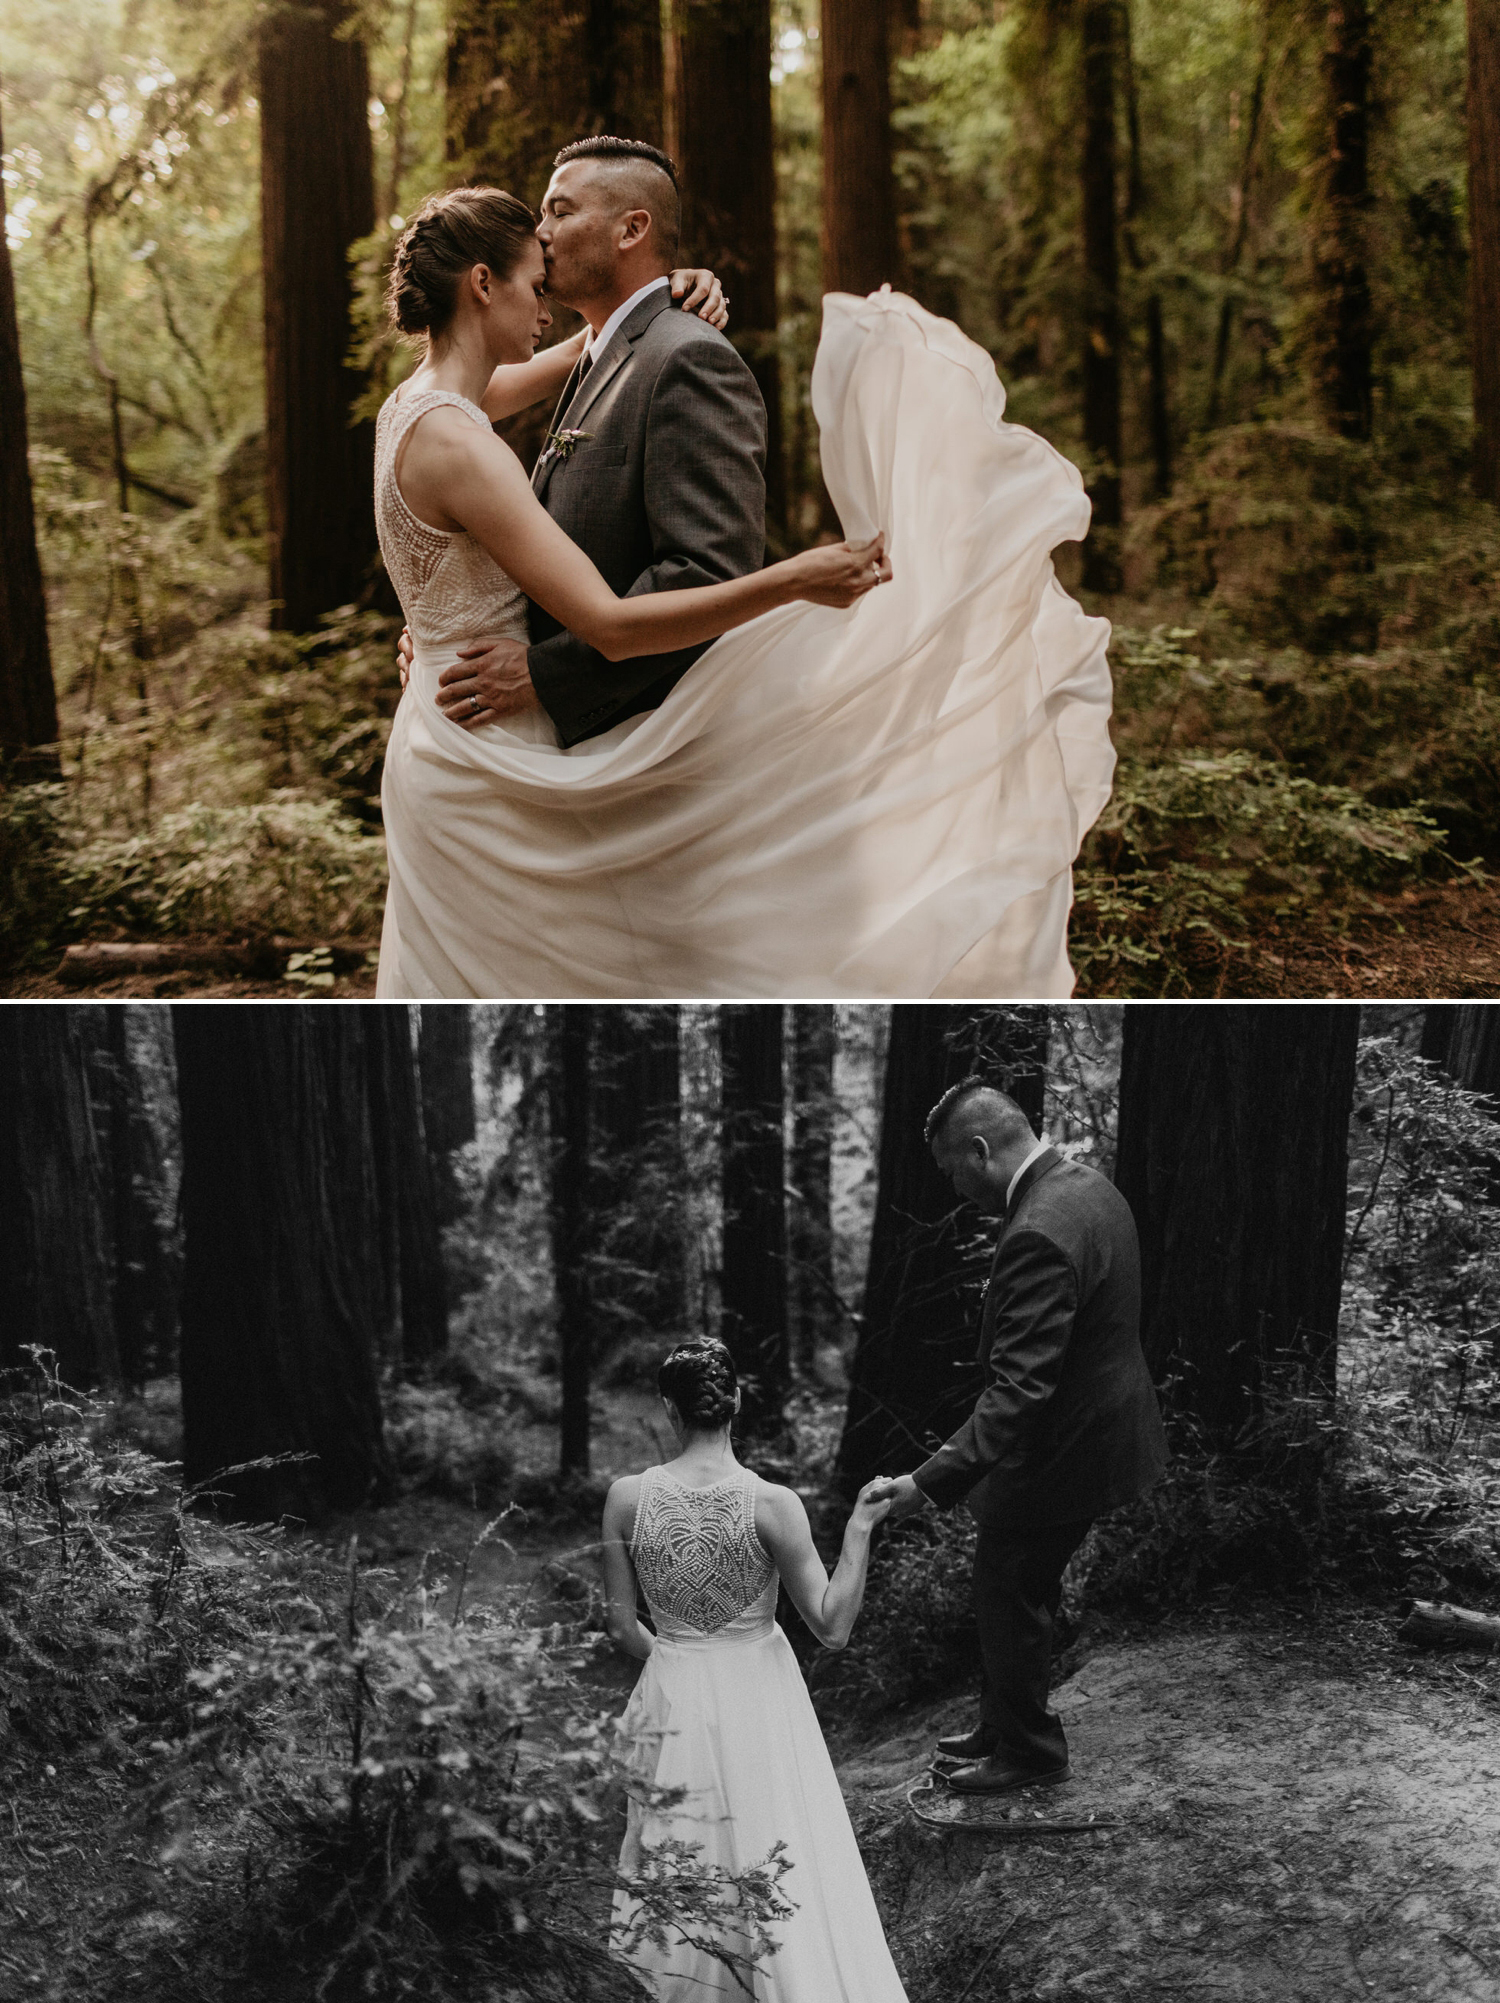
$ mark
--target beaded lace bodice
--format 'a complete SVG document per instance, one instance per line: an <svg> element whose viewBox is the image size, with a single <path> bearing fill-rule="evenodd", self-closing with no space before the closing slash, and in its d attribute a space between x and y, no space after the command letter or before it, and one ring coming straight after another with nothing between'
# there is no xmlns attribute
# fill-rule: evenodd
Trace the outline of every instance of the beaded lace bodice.
<svg viewBox="0 0 1500 2003"><path fill-rule="evenodd" d="M456 393L432 390L403 396L399 390L384 403L377 421L375 467L375 509L381 550L419 654L453 649L478 636L527 639L526 600L521 590L466 531L442 532L422 522L407 505L397 485L396 471L402 443L418 419L437 406L453 405L487 427L489 421L479 407Z"/></svg>
<svg viewBox="0 0 1500 2003"><path fill-rule="evenodd" d="M658 1466L643 1473L630 1552L659 1635L736 1633L763 1630L774 1617L777 1585L776 1566L757 1538L754 1519L755 1476L742 1473L705 1489L688 1488Z"/></svg>

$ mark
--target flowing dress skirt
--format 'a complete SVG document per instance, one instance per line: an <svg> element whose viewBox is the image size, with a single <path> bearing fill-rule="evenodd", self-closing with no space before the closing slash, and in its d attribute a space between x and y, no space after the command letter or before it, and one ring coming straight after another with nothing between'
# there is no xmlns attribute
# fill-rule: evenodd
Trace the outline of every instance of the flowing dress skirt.
<svg viewBox="0 0 1500 2003"><path fill-rule="evenodd" d="M700 1846L703 1860L736 1872L763 1861L780 1840L792 1865L779 1889L797 1911L772 1931L778 1945L754 1979L753 2003L905 2003L834 1769L793 1651L780 1627L743 1637L659 1638L619 1724L636 1773L660 1787L688 1791L680 1809L658 1816L633 1803L621 1859L622 1873L636 1873L651 1844L670 1836ZM664 1949L645 1944L629 1953L630 1964L651 1983L657 2003L704 2003L704 1999L734 1997L748 2003L747 1991L715 1957L678 1943ZM615 1893L616 1946L635 1909L627 1895Z"/></svg>
<svg viewBox="0 0 1500 2003"><path fill-rule="evenodd" d="M1004 394L988 354L901 294L864 298L829 294L812 388L827 482L847 535L861 540L884 527L896 576L846 612L800 604L777 610L715 642L658 708L568 750L497 723L466 734L444 718L433 700L443 661L418 659L388 744L383 798L391 880L377 992L399 997L1066 997L1073 983L1065 945L1073 857L1110 791L1108 623L1084 614L1055 580L1051 550L1086 533L1090 510L1078 472L1038 435L1003 421Z"/></svg>

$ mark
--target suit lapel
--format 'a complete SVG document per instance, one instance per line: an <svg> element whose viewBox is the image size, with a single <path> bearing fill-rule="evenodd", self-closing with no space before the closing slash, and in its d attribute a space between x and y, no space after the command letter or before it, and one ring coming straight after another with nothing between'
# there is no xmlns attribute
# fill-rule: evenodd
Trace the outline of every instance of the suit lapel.
<svg viewBox="0 0 1500 2003"><path fill-rule="evenodd" d="M659 313L671 305L670 289L660 288L643 300L617 329L604 352L592 363L587 378L580 386L578 376L582 358L569 379L553 417L551 432L580 428L583 419L605 389L633 358L634 344ZM544 452L533 472L532 485L539 496L543 493L558 461L558 454Z"/></svg>

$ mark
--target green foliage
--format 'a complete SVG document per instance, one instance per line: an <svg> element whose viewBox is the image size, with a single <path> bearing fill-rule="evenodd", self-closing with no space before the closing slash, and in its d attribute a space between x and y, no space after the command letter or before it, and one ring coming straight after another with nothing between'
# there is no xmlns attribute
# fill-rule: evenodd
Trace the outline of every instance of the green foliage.
<svg viewBox="0 0 1500 2003"><path fill-rule="evenodd" d="M498 1424L495 1409L474 1408L451 1383L412 1384L400 1383L390 1386L384 1398L386 1436L398 1479L404 1487L452 1496L484 1507L500 1499L514 1474L514 1455Z"/></svg>

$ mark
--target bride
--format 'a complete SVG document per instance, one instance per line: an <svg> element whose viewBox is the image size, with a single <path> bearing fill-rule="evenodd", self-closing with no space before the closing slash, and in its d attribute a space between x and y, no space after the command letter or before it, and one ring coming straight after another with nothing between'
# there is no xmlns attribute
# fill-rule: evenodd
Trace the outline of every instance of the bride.
<svg viewBox="0 0 1500 2003"><path fill-rule="evenodd" d="M708 1338L676 1347L661 1365L658 1384L681 1449L671 1463L613 1483L603 1513L603 1546L609 1632L619 1647L646 1664L618 1727L632 1770L645 1789L680 1791L678 1805L663 1809L633 1797L621 1857L622 1876L639 1872L651 1845L672 1838L700 1846L702 1859L735 1874L762 1862L780 1841L792 1866L780 1888L794 1906L751 1990L724 1963L692 1944L657 1945L632 1933L633 1900L616 1891L612 1942L660 2003L752 1995L756 2003L905 2003L835 1773L792 1649L774 1617L780 1580L816 1638L834 1649L846 1644L863 1600L871 1532L890 1507L862 1491L846 1528L841 1556L831 1580L813 1546L804 1505L792 1490L765 1482L737 1463L729 1428L740 1401L734 1365L725 1346ZM638 1619L638 1587L651 1611L653 1634Z"/></svg>
<svg viewBox="0 0 1500 2003"><path fill-rule="evenodd" d="M1084 616L1053 576L1051 549L1086 532L1089 509L1077 471L1037 435L1003 421L1004 396L987 354L902 295L828 296L812 388L826 480L849 539L718 586L617 598L542 507L487 418L547 393L526 363L547 323L543 258L522 205L490 189L450 296L402 301L399 252L393 287L399 324L428 331L427 358L380 413L375 495L382 547L412 634L415 661L389 740L382 793L390 876L377 993L384 998L1066 997L1073 987L1066 946L1073 857L1110 791L1108 624ZM682 648L720 634L659 705L564 748L543 708L461 725L439 701L440 679L479 636L526 637L526 596L612 660Z"/></svg>

